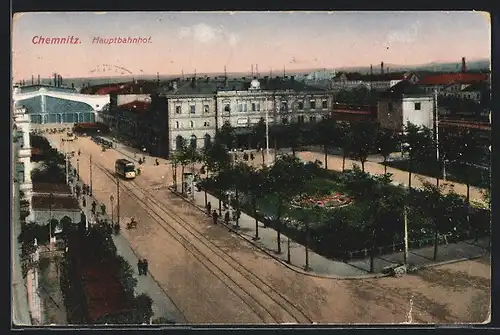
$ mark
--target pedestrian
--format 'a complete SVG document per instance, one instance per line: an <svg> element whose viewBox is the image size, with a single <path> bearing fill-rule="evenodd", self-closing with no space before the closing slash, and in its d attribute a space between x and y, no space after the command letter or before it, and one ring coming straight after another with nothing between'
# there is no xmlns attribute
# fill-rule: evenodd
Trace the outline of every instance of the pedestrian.
<svg viewBox="0 0 500 335"><path fill-rule="evenodd" d="M211 202L208 202L206 206L207 214L210 215L211 211Z"/></svg>
<svg viewBox="0 0 500 335"><path fill-rule="evenodd" d="M216 210L213 210L212 214L213 222L216 226L218 219L218 214Z"/></svg>
<svg viewBox="0 0 500 335"><path fill-rule="evenodd" d="M227 226L229 224L230 216L229 211L227 211L225 212L224 221Z"/></svg>
<svg viewBox="0 0 500 335"><path fill-rule="evenodd" d="M158 159L155 159L155 165L158 166L159 166L159 162Z"/></svg>
<svg viewBox="0 0 500 335"><path fill-rule="evenodd" d="M83 198L82 203L83 207L86 207L87 203L86 202L86 198L84 195Z"/></svg>
<svg viewBox="0 0 500 335"><path fill-rule="evenodd" d="M147 259L144 259L143 262L143 274L146 275L147 275L148 271L148 263Z"/></svg>
<svg viewBox="0 0 500 335"><path fill-rule="evenodd" d="M143 271L143 262L142 260L138 260L137 266L138 268L138 274L141 275L142 275Z"/></svg>

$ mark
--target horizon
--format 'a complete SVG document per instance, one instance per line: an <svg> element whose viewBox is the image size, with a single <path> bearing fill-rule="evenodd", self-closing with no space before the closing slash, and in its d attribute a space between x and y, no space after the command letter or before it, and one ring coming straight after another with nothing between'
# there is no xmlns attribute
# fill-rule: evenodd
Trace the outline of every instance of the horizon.
<svg viewBox="0 0 500 335"><path fill-rule="evenodd" d="M460 63L463 56L468 62L487 61L491 63L490 48L490 25L482 12L451 12L255 12L210 13L164 12L62 13L27 13L14 15L12 41L12 76L15 81L30 80L32 76L46 79L58 72L63 78L88 79L105 77L154 76L159 72L160 76L203 75L228 72L234 74L252 74L252 68L263 76L270 73L281 75L285 72L330 71L353 68L379 67L382 61L388 66L415 67L436 63ZM91 44L97 37L143 37L149 41L142 44ZM33 44L37 35L46 38L73 36L80 43L70 44ZM461 43L452 43L458 39Z"/></svg>

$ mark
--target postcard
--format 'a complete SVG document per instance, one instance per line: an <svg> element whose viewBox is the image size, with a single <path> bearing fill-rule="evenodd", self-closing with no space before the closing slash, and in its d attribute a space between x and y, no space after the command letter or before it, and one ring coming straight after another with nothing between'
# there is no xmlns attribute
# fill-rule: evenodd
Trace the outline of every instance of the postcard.
<svg viewBox="0 0 500 335"><path fill-rule="evenodd" d="M476 324L489 322L491 293L491 186L491 109L490 30L489 14L478 12L294 12L60 12L18 13L13 16L12 47L12 245L12 316L14 325L66 325L305 324Z"/></svg>

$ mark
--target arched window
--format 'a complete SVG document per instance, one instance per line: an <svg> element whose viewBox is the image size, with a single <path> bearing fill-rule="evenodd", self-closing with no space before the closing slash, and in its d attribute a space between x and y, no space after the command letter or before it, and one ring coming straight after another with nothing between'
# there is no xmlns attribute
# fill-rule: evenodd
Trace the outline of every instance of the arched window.
<svg viewBox="0 0 500 335"><path fill-rule="evenodd" d="M180 127L179 122L180 121L175 121L175 128L178 129L179 129L179 125Z"/></svg>
<svg viewBox="0 0 500 335"><path fill-rule="evenodd" d="M179 136L176 137L176 150L178 150L182 149L184 142L184 141L183 137L179 135Z"/></svg>
<svg viewBox="0 0 500 335"><path fill-rule="evenodd" d="M194 123L195 122L191 121L188 123L190 124L190 128L194 128Z"/></svg>
<svg viewBox="0 0 500 335"><path fill-rule="evenodd" d="M197 148L197 137L193 134L191 137L190 142L190 146L193 148Z"/></svg>
<svg viewBox="0 0 500 335"><path fill-rule="evenodd" d="M204 137L204 147L205 149L210 147L211 143L211 136L208 134L207 133Z"/></svg>

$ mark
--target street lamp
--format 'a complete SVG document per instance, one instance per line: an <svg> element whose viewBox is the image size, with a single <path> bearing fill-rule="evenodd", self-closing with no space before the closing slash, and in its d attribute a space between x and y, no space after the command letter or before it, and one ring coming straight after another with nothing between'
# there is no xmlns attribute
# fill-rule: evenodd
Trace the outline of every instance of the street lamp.
<svg viewBox="0 0 500 335"><path fill-rule="evenodd" d="M76 178L77 176L77 181L79 181L79 158L77 158L77 175Z"/></svg>
<svg viewBox="0 0 500 335"><path fill-rule="evenodd" d="M113 208L114 196L112 195L110 196L111 208L111 223L114 224L114 206Z"/></svg>

